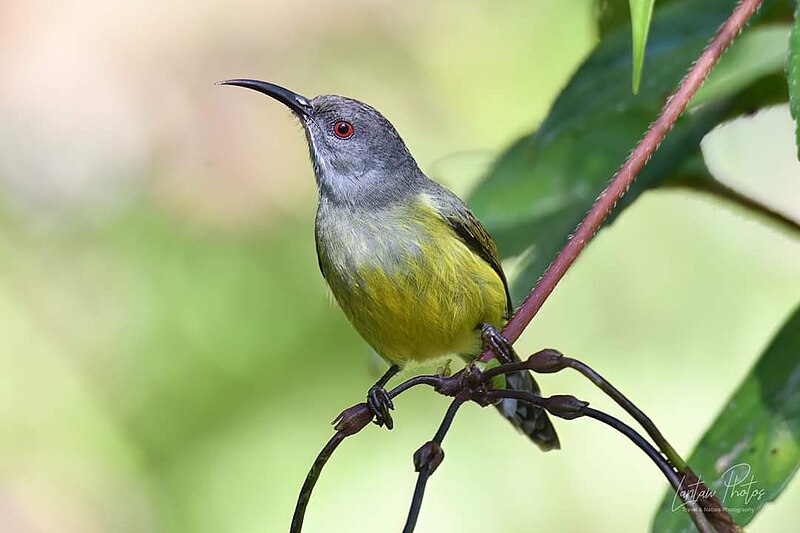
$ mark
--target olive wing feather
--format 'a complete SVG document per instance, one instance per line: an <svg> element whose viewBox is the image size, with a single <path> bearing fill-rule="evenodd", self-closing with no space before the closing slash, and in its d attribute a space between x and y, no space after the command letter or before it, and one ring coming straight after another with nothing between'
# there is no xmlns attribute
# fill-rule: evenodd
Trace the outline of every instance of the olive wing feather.
<svg viewBox="0 0 800 533"><path fill-rule="evenodd" d="M475 253L488 263L501 279L505 289L507 304L507 317L513 313L513 306L509 292L507 280L502 268L497 248L492 238L488 232L468 208L459 201L449 204L442 216L458 237Z"/></svg>

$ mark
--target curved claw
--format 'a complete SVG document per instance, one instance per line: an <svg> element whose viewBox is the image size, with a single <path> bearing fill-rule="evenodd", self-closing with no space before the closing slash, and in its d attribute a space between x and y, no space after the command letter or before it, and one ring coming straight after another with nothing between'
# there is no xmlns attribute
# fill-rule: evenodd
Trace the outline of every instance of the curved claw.
<svg viewBox="0 0 800 533"><path fill-rule="evenodd" d="M505 363L510 363L517 359L515 353L511 344L492 324L482 323L480 327L484 349L489 349L495 354L500 362Z"/></svg>
<svg viewBox="0 0 800 533"><path fill-rule="evenodd" d="M367 405L374 416L374 423L380 426L386 426L390 431L393 427L393 420L389 411L394 409L393 403L384 387L376 385L369 389L367 396Z"/></svg>

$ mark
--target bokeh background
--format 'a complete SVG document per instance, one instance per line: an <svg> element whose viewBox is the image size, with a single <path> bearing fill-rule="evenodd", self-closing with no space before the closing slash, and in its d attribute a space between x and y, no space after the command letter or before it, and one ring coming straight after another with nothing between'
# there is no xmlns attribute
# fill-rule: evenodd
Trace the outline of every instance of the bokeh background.
<svg viewBox="0 0 800 533"><path fill-rule="evenodd" d="M441 2L190 0L132 2L7 0L0 4L0 532L267 532L287 530L298 488L340 409L360 400L381 369L328 297L314 257L313 220L316 194L303 136L285 108L255 93L212 85L218 78L253 77L275 81L310 96L331 91L373 103L393 121L426 172L465 195L497 152L540 122L557 92L597 40L593 0ZM522 353L548 346L585 359L639 403L681 451L688 453L800 296L800 242L794 234L717 200L673 190L647 193L589 248L519 343ZM624 439L592 421L557 422L564 450L541 455L493 412L465 407L445 443L447 459L429 485L418 532L639 531L647 528L667 485L654 467ZM345 444L329 465L311 501L306 532L399 531L415 481L410 454L434 432L447 401L421 389L398 400L395 431L370 429ZM720 128L703 142L708 164L720 179L800 219L800 167L794 158L791 121L785 105ZM800 484L796 482L748 528L751 532L785 531L796 523ZM542 377L545 393L570 392L614 413L616 409L576 375Z"/></svg>

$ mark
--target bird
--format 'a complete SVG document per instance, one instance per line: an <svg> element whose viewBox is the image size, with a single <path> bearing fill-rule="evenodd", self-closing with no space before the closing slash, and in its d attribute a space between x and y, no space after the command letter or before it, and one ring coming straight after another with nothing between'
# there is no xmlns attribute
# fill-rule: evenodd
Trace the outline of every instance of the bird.
<svg viewBox="0 0 800 533"><path fill-rule="evenodd" d="M458 196L423 173L394 126L378 110L356 99L329 94L308 98L276 84L252 79L227 79L216 84L243 87L267 95L288 107L303 127L316 180L318 200L315 223L315 239L319 268L341 310L358 333L391 366L368 391L367 403L377 425L393 429L392 403L384 386L401 370L411 364L440 360L448 356L459 356L469 363L488 345L511 348L499 331L514 311L497 247L486 229ZM502 415L544 451L560 448L559 438L547 414L540 408L508 398L495 405ZM529 372L519 372L507 375L506 387L540 394L540 389ZM506 358L520 361L512 349L505 349Z"/></svg>

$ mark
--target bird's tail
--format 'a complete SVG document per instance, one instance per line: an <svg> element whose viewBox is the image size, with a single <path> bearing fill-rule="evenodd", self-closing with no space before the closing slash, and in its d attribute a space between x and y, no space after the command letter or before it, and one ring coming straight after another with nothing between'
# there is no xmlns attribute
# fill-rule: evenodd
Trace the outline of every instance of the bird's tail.
<svg viewBox="0 0 800 533"><path fill-rule="evenodd" d="M546 412L541 408L513 399L503 399L496 406L500 413L514 425L518 430L527 435L542 451L548 451L560 448L560 443L555 429ZM526 371L506 374L507 387L513 390L533 392L540 395L540 389L530 373ZM519 361L515 354L515 360Z"/></svg>

